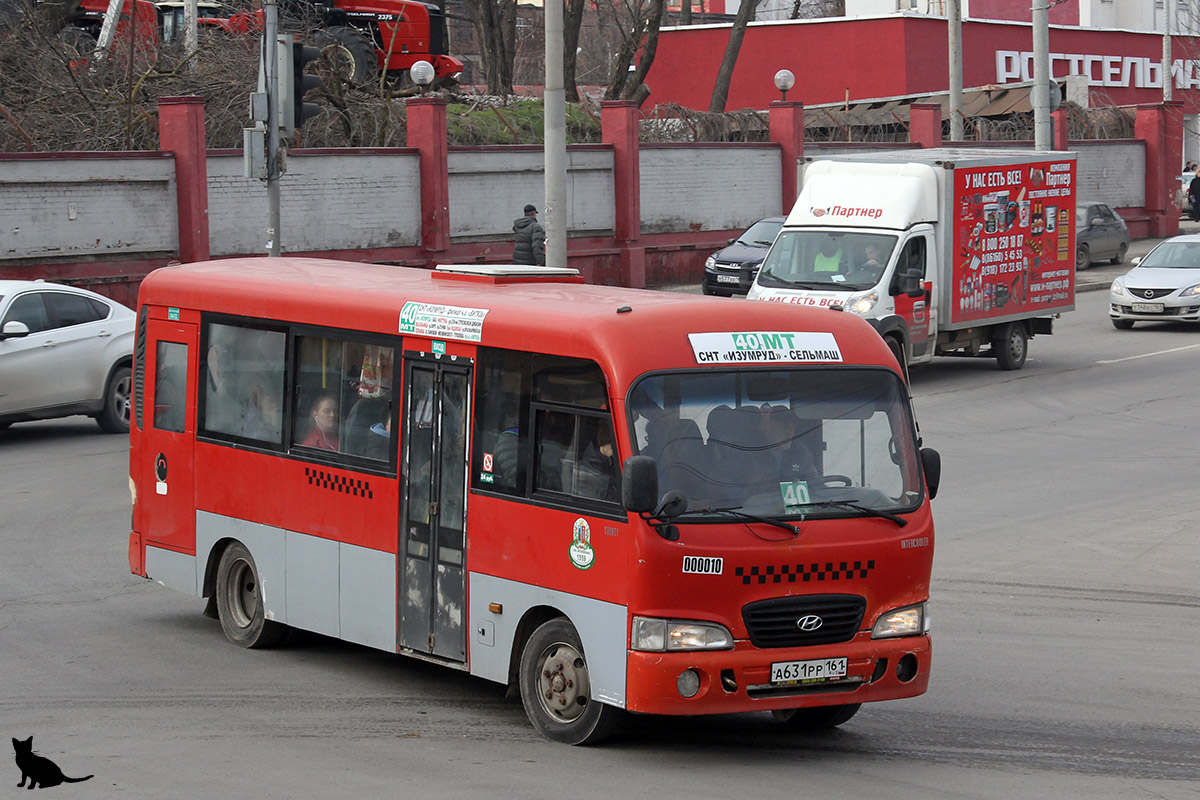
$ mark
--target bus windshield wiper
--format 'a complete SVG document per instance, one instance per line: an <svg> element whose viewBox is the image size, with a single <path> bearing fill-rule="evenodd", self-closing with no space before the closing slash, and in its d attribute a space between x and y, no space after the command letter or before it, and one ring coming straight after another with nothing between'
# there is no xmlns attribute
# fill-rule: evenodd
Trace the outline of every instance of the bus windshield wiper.
<svg viewBox="0 0 1200 800"><path fill-rule="evenodd" d="M909 521L895 514L877 509L849 500L827 500L796 504L805 508L822 507L843 507L859 511L865 514L890 520L896 523L899 527L905 527Z"/></svg>
<svg viewBox="0 0 1200 800"><path fill-rule="evenodd" d="M700 509L689 509L686 513L686 517L695 514L725 514L741 520L758 522L787 530L797 537L801 532L798 527L784 521L754 514L740 510L740 507L713 507Z"/></svg>

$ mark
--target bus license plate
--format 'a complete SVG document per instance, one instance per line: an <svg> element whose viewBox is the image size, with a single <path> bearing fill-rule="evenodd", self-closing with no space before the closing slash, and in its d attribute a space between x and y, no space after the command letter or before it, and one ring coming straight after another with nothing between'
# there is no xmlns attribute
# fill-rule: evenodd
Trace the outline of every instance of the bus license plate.
<svg viewBox="0 0 1200 800"><path fill-rule="evenodd" d="M1164 309L1164 305L1160 303L1132 303L1131 308L1134 313L1162 313Z"/></svg>
<svg viewBox="0 0 1200 800"><path fill-rule="evenodd" d="M820 683L846 678L848 658L844 657L824 659L771 663L770 682L776 684Z"/></svg>

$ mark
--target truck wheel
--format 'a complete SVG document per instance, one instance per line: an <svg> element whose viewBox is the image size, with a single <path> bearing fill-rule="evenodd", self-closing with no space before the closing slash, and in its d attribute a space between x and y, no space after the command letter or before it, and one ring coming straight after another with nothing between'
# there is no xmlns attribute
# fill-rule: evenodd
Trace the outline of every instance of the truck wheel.
<svg viewBox="0 0 1200 800"><path fill-rule="evenodd" d="M372 82L377 75L378 64L374 45L364 35L350 28L339 26L316 32L314 40L322 52L322 56L329 69L343 82L356 86L363 86Z"/></svg>
<svg viewBox="0 0 1200 800"><path fill-rule="evenodd" d="M1133 328L1134 324L1134 320L1112 318L1111 321L1114 327L1119 330L1129 330Z"/></svg>
<svg viewBox="0 0 1200 800"><path fill-rule="evenodd" d="M793 730L816 730L834 728L850 720L861 708L861 704L842 705L795 709L776 710L772 712L773 717Z"/></svg>
<svg viewBox="0 0 1200 800"><path fill-rule="evenodd" d="M1079 271L1085 270L1090 266L1091 260L1089 247L1085 244L1081 244L1077 246L1076 255L1076 270Z"/></svg>
<svg viewBox="0 0 1200 800"><path fill-rule="evenodd" d="M520 667L520 691L524 708L534 728L544 736L554 741L575 745L594 743L610 735L620 716L619 709L591 699L589 673L579 636L571 623L564 617L558 617L543 624L535 630L522 651Z"/></svg>
<svg viewBox="0 0 1200 800"><path fill-rule="evenodd" d="M996 355L998 365L1001 370L1016 370L1021 368L1026 360L1028 347L1026 333L1024 327L1018 323L1008 323L1002 330L1001 336L993 341L991 346Z"/></svg>
<svg viewBox="0 0 1200 800"><path fill-rule="evenodd" d="M110 376L105 390L103 410L96 416L96 421L105 432L128 434L130 426L130 409L132 378L132 370L128 367L119 367Z"/></svg>
<svg viewBox="0 0 1200 800"><path fill-rule="evenodd" d="M233 542L224 551L219 562L215 588L219 618L226 637L233 643L245 648L262 648L274 646L284 639L287 629L285 625L266 620L259 577L254 560L247 548L239 542Z"/></svg>
<svg viewBox="0 0 1200 800"><path fill-rule="evenodd" d="M1121 243L1115 255L1110 260L1112 265L1119 265L1123 263L1128 247L1126 243Z"/></svg>

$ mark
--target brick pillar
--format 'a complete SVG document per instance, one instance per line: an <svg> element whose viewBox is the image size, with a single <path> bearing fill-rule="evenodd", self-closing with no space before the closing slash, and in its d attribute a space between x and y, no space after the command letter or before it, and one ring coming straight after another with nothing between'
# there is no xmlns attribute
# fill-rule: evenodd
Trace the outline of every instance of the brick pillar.
<svg viewBox="0 0 1200 800"><path fill-rule="evenodd" d="M447 112L448 101L441 98L417 97L407 100L407 145L420 151L420 164L421 245L424 250L437 253L448 250L450 243L448 171Z"/></svg>
<svg viewBox="0 0 1200 800"><path fill-rule="evenodd" d="M910 118L909 133L910 141L918 144L923 148L933 148L942 146L942 128L941 105L930 103L915 103L910 105Z"/></svg>
<svg viewBox="0 0 1200 800"><path fill-rule="evenodd" d="M1052 149L1056 151L1065 151L1069 150L1068 140L1069 114L1067 108L1061 108L1051 113L1053 132Z"/></svg>
<svg viewBox="0 0 1200 800"><path fill-rule="evenodd" d="M202 97L186 96L182 97L164 97L159 99L159 136L161 150L173 152L176 172L179 259L184 263L210 259L204 101Z"/></svg>
<svg viewBox="0 0 1200 800"><path fill-rule="evenodd" d="M1145 207L1150 219L1148 235L1156 238L1178 234L1178 213L1173 199L1178 181L1176 176L1182 157L1182 104L1179 100L1157 105L1138 107L1135 123L1135 137L1145 142L1146 163L1145 168Z"/></svg>
<svg viewBox="0 0 1200 800"><path fill-rule="evenodd" d="M803 159L804 141L804 109L802 101L772 101L769 107L769 140L777 143L781 146L782 213L786 215L790 212L798 196L799 190L799 165Z"/></svg>
<svg viewBox="0 0 1200 800"><path fill-rule="evenodd" d="M641 235L639 147L638 126L640 115L637 103L630 101L601 101L602 141L614 147L614 169L615 237L620 248L620 266L625 285L638 288L646 286L645 261L645 249L638 244Z"/></svg>

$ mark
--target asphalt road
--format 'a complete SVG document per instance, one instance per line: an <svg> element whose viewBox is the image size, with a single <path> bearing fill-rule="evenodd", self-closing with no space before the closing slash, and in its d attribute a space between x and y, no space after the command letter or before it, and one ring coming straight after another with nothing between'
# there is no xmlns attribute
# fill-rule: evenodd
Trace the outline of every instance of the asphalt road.
<svg viewBox="0 0 1200 800"><path fill-rule="evenodd" d="M449 670L315 636L299 636L282 650L249 652L225 643L217 623L201 616L202 602L129 575L126 555L129 509L126 442L81 419L18 425L0 433L0 733L26 738L71 776L96 775L89 782L55 788L56 797L119 798L406 798L786 797L906 800L1052 798L1107 800L1200 798L1200 683L1197 677L1200 546L1195 376L1200 372L1200 328L1165 325L1118 332L1107 322L1103 292L1082 293L1053 336L1034 338L1024 370L1001 373L990 360L941 359L913 370L913 392L925 442L943 453L933 594L934 671L928 695L868 707L842 729L824 734L788 735L763 714L688 719L632 718L609 744L573 749L539 739L503 688ZM0 797L19 796L17 768L2 760Z"/></svg>

